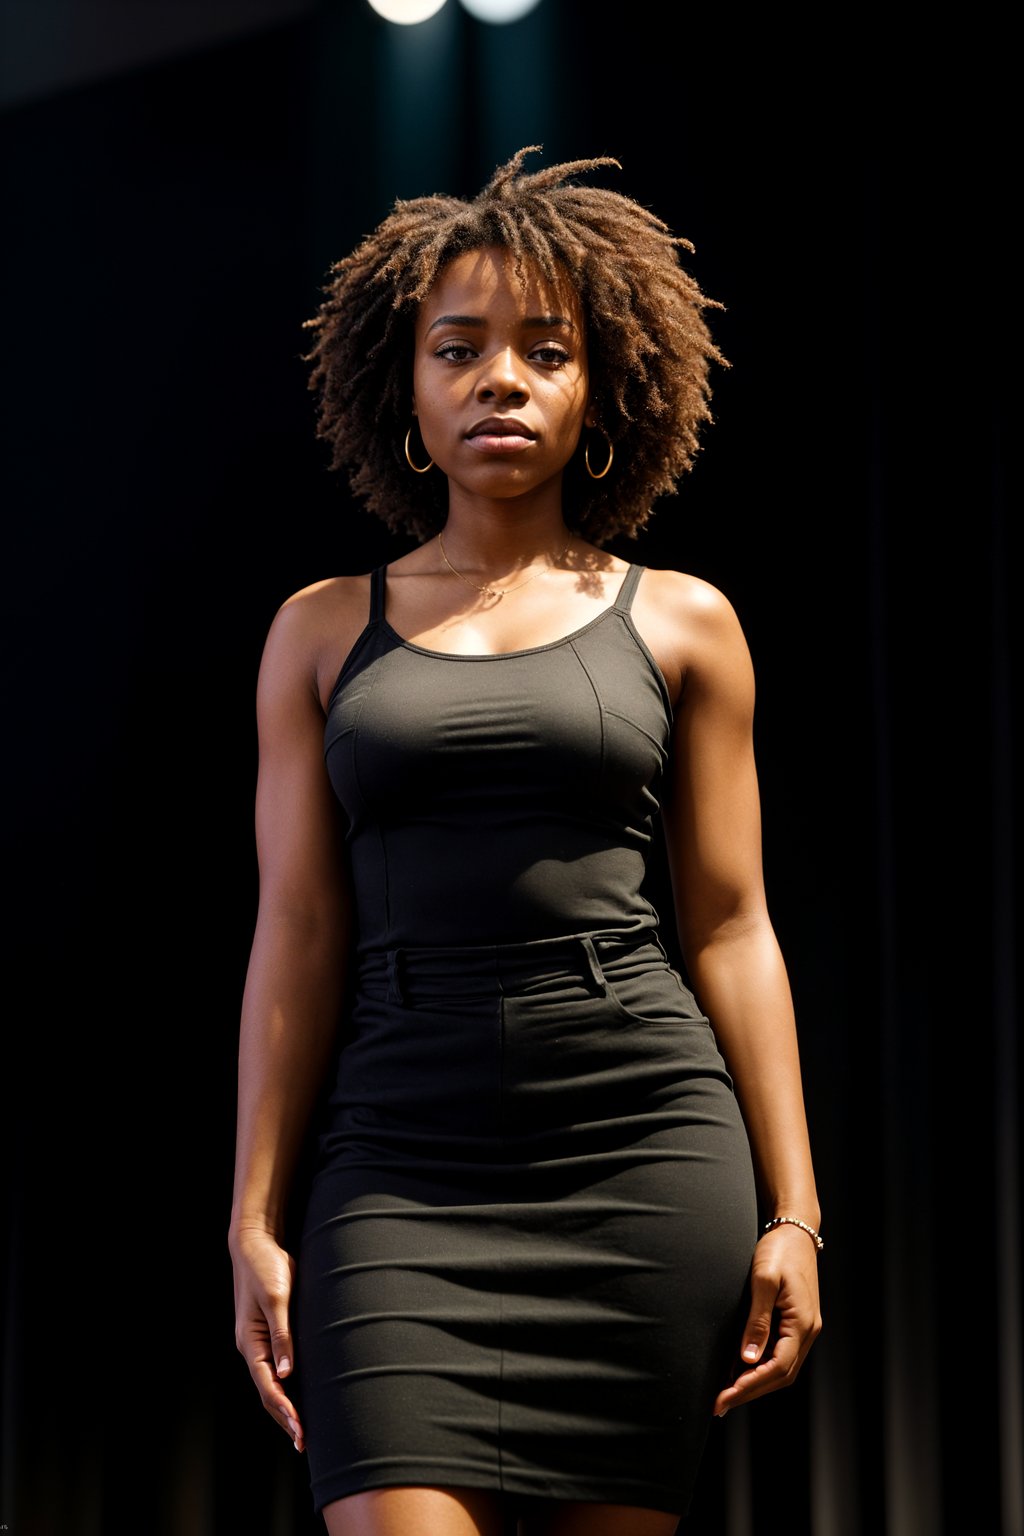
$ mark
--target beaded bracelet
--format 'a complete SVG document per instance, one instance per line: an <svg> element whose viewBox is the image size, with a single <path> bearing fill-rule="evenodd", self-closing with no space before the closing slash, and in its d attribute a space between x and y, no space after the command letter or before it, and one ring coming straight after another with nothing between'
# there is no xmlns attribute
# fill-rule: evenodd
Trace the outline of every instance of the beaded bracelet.
<svg viewBox="0 0 1024 1536"><path fill-rule="evenodd" d="M792 1224L804 1231L813 1239L818 1254L822 1251L824 1246L823 1240L818 1231L808 1224L797 1218L789 1216L778 1216L767 1222L763 1229L765 1233L780 1225L787 1224Z"/></svg>

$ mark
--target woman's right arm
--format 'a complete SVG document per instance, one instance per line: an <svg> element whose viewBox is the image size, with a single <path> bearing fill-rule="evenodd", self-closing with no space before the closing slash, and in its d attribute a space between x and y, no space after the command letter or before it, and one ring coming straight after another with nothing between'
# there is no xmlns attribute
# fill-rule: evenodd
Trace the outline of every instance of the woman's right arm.
<svg viewBox="0 0 1024 1536"><path fill-rule="evenodd" d="M302 1451L305 1441L297 1413L282 1384L295 1364L288 1312L295 1263L284 1247L286 1206L290 1186L334 1044L350 935L350 909L339 811L323 763L324 715L317 686L320 599L309 589L288 600L276 614L265 644L257 688L259 763L256 799L256 841L259 872L258 912L243 996L240 1026L235 1178L228 1242L234 1271L237 1346L244 1356L265 1408Z"/></svg>

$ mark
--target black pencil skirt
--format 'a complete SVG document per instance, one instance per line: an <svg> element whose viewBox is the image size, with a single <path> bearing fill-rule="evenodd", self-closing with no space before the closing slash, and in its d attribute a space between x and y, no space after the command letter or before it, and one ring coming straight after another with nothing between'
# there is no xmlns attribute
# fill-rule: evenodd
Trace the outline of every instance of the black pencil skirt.
<svg viewBox="0 0 1024 1536"><path fill-rule="evenodd" d="M607 1502L686 1512L718 1391L728 1378L743 1326L757 1219L749 1146L730 1080L708 1021L649 931L634 937L596 933L503 946L394 951L365 959L305 1214L294 1303L295 1390L306 1433L314 1507L366 1488L422 1484L493 1490L507 1495Z"/></svg>

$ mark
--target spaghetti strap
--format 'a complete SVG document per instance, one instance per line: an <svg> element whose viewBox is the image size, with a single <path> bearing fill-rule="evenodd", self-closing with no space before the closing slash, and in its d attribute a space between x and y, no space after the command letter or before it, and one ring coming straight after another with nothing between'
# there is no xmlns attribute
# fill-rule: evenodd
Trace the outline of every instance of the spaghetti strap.
<svg viewBox="0 0 1024 1536"><path fill-rule="evenodd" d="M380 565L371 572L371 598L368 624L380 623L384 618L385 594L385 586L387 565Z"/></svg>
<svg viewBox="0 0 1024 1536"><path fill-rule="evenodd" d="M630 565L621 585L613 607L614 611L624 614L629 613L637 585L645 567L635 563Z"/></svg>

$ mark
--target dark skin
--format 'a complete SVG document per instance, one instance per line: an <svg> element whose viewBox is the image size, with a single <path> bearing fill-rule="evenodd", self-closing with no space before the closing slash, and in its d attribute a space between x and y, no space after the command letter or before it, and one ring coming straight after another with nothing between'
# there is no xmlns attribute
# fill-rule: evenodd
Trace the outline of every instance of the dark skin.
<svg viewBox="0 0 1024 1536"><path fill-rule="evenodd" d="M562 513L562 473L583 432L600 424L590 389L584 318L572 287L532 272L524 291L505 252L487 248L459 256L442 271L418 313L411 402L425 448L450 486L443 552L436 537L388 567L387 620L403 639L452 654L488 654L545 645L581 627L613 602L627 564L567 532ZM295 1263L282 1244L286 1196L309 1114L330 1056L345 964L350 907L337 806L323 767L322 740L328 696L369 612L369 576L321 581L295 594L278 610L268 636L257 689L260 762L256 817L261 897L242 1009L235 1197L229 1239L235 1273L237 1340L267 1410L302 1451L305 1436L286 1386L296 1363L288 1313ZM783 958L768 914L762 874L760 812L752 733L754 682L749 652L733 607L714 586L680 572L647 570L636 591L632 618L665 678L675 709L670 784L663 815L682 953L737 1088L766 1209L818 1226L820 1218L807 1133L791 994ZM736 1373L709 1407L718 1416L794 1381L820 1328L816 1249L805 1231L786 1224L763 1236L753 1254L750 1310L738 1346ZM329 1536L501 1536L498 1501L488 1492L440 1487L376 1489L336 1501L323 1511ZM520 1521L523 1536L673 1536L679 1516L667 1511L554 1501ZM480 586L517 588L503 596L484 595Z"/></svg>

